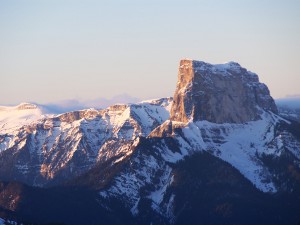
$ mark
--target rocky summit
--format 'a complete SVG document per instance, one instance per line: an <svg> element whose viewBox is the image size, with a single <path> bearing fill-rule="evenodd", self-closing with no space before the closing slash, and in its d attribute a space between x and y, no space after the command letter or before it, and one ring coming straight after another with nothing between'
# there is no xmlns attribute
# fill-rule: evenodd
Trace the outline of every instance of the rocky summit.
<svg viewBox="0 0 300 225"><path fill-rule="evenodd" d="M214 65L200 61L185 59L180 61L177 86L174 96L174 100L171 112L171 120L184 122L205 120L217 123L242 123L250 121L258 120L261 116L262 111L265 110L277 113L277 109L274 101L266 85L259 82L258 76L242 67L238 63L232 62Z"/></svg>

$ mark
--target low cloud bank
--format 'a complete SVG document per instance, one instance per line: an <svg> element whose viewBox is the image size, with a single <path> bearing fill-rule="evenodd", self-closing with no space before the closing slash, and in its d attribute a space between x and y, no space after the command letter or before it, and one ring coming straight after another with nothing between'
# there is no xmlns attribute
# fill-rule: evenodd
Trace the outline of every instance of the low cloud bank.
<svg viewBox="0 0 300 225"><path fill-rule="evenodd" d="M287 107L292 109L296 109L300 108L300 95L295 95L291 96L287 96L286 98L276 99L275 100L277 106L282 107Z"/></svg>
<svg viewBox="0 0 300 225"><path fill-rule="evenodd" d="M93 108L100 109L105 108L111 105L117 104L136 103L141 101L141 99L134 97L131 96L127 94L122 94L113 97L109 99L105 98L99 98L91 100L80 100L74 99L64 100L52 103L47 104L43 106L45 108L50 112L55 114L62 113L70 111L80 110L84 109Z"/></svg>

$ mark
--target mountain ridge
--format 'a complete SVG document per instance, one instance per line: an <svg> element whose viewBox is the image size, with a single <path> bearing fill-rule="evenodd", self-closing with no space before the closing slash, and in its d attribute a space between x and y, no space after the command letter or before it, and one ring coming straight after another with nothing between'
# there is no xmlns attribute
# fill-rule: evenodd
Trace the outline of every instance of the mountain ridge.
<svg viewBox="0 0 300 225"><path fill-rule="evenodd" d="M282 224L292 218L294 223L300 220L292 208L289 212L284 207L289 207L289 202L284 201L285 195L294 208L300 207L300 169L300 140L298 136L300 125L279 115L275 104L266 85L260 83L257 74L248 71L235 62L214 65L196 60L181 60L179 67L177 86L173 98L164 98L133 104L115 105L102 110L91 109L69 112L24 123L0 133L0 178L7 181L16 180L32 186L67 188L87 188L92 196L96 195L100 208L116 213L117 218L125 224L182 224L186 221L196 225L202 218L205 224L265 224L269 217L273 224ZM272 213L281 211L282 218L278 220ZM247 216L247 210L254 218L248 220L242 217ZM266 214L262 215L255 208L261 210Z"/></svg>

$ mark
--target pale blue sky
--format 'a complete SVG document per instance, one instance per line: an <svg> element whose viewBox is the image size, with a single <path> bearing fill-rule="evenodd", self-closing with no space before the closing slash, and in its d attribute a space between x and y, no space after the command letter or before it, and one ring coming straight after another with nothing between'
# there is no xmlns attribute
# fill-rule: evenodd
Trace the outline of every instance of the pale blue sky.
<svg viewBox="0 0 300 225"><path fill-rule="evenodd" d="M216 63L235 61L260 76L260 80L268 85L273 97L278 98L300 93L300 0L244 0L216 0L198 1L188 0L183 1L171 0L124 0L102 1L30 0L0 0L0 104L17 104L24 101L46 103L69 99L91 100L102 97L109 98L124 93L143 99L172 96L176 86L178 62L182 58L191 58Z"/></svg>

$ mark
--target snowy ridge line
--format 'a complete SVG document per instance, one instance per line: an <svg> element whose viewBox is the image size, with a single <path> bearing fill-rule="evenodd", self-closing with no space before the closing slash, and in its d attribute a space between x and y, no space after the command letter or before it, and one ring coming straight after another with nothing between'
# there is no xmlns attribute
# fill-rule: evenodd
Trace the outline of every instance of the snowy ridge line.
<svg viewBox="0 0 300 225"><path fill-rule="evenodd" d="M93 167L96 163L115 158L115 164L131 154L130 147L134 140L141 136L147 136L154 128L162 123L169 118L169 111L171 99L166 98L142 103L126 105L115 105L99 111L95 110L85 110L70 112L50 117L44 118L38 107L31 107L34 109L23 109L21 120L18 120L18 125L7 130L1 129L0 140L0 152L8 157L13 154L17 156L12 160L12 165L2 165L0 172L5 174L6 169L13 168L13 175L18 180L26 183L30 185L43 186L52 180L59 180L76 176ZM27 158L22 157L21 152L28 152ZM10 115L12 120L16 121L15 114ZM0 122L3 122L4 117L0 117ZM27 120L29 116L32 120Z"/></svg>

